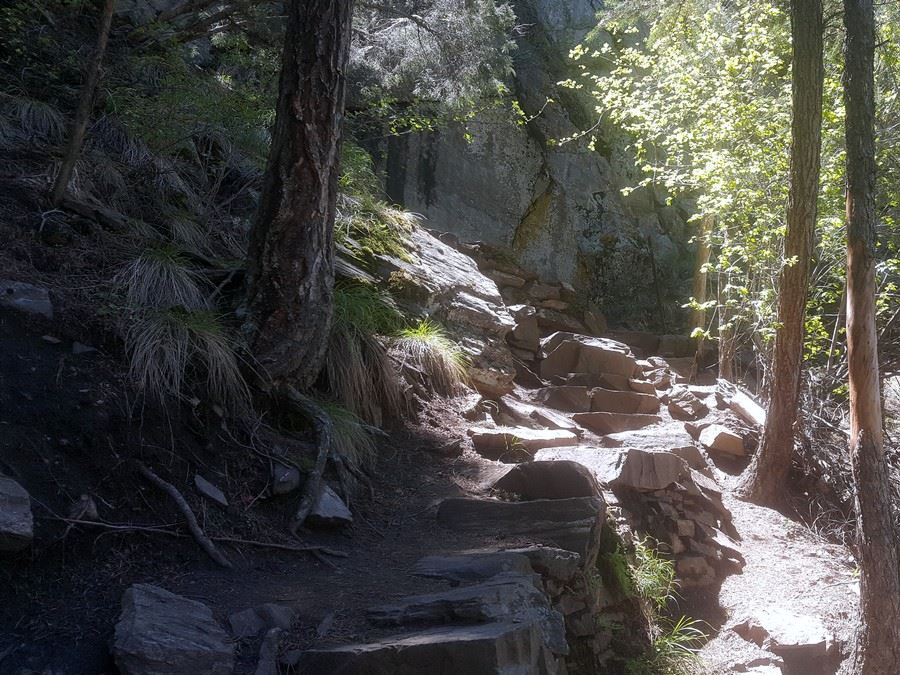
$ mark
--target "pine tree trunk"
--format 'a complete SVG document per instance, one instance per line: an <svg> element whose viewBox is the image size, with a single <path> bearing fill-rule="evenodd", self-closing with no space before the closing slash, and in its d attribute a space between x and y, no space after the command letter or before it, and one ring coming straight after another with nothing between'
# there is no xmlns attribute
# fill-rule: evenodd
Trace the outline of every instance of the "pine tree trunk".
<svg viewBox="0 0 900 675"><path fill-rule="evenodd" d="M900 661L900 569L891 509L889 478L883 450L882 417L875 317L875 223L874 64L875 23L872 0L844 0L844 17L847 39L845 54L844 95L846 114L848 256L847 275L847 340L850 396L850 452L855 489L860 571L860 621L852 661L852 672L858 675L871 675L897 672Z"/></svg>
<svg viewBox="0 0 900 675"><path fill-rule="evenodd" d="M706 267L710 257L709 234L713 227L714 217L705 214L700 220L699 231L697 237L697 251L694 264L692 296L697 305L703 305L707 299L707 283L708 275ZM691 316L691 329L697 328L706 329L706 310L701 307L693 310Z"/></svg>
<svg viewBox="0 0 900 675"><path fill-rule="evenodd" d="M732 383L735 379L734 364L736 352L736 332L734 323L733 308L731 304L733 297L733 291L731 287L731 272L720 270L717 276L718 348L718 377ZM724 232L723 248L727 248L730 244L730 233L727 227Z"/></svg>
<svg viewBox="0 0 900 675"><path fill-rule="evenodd" d="M82 147L93 108L95 95L101 76L101 68L109 37L116 0L105 0L101 18L96 47L88 68L73 123L60 168L56 176L51 193L51 205L55 208L59 206L64 197Z"/></svg>
<svg viewBox="0 0 900 675"><path fill-rule="evenodd" d="M275 127L259 212L250 237L247 295L248 322L246 327L254 357L269 385L289 383L302 389L311 385L321 368L331 323L334 274L333 234L345 94L345 72L348 59L352 13L352 0L292 0L287 4L286 33Z"/></svg>
<svg viewBox="0 0 900 675"><path fill-rule="evenodd" d="M793 100L790 184L787 214L787 230L784 245L785 262L780 275L777 316L778 324L774 347L773 372L766 423L760 447L738 490L745 497L760 503L775 504L786 496L794 445L794 430L800 389L804 334L805 310L808 294L810 260L812 255L819 185L823 85L823 17L821 0L793 0L791 9L793 56L792 83Z"/></svg>

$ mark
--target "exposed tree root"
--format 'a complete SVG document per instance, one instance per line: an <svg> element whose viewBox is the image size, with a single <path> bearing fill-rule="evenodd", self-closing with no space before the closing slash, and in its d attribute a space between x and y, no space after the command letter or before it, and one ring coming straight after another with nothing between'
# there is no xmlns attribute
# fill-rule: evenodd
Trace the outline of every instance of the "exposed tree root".
<svg viewBox="0 0 900 675"><path fill-rule="evenodd" d="M186 519L189 531L200 547L218 564L227 568L231 568L232 564L215 546L211 539L206 535L198 523L196 517L185 499L175 487L161 478L141 462L136 460L135 464L139 472L152 483L170 496Z"/></svg>
<svg viewBox="0 0 900 675"><path fill-rule="evenodd" d="M333 440L333 425L331 419L327 413L310 399L304 396L292 387L288 386L285 390L288 400L302 412L312 419L318 442L318 452L316 462L313 470L308 477L301 499L290 526L291 531L295 537L314 507L320 495L322 479L331 451Z"/></svg>

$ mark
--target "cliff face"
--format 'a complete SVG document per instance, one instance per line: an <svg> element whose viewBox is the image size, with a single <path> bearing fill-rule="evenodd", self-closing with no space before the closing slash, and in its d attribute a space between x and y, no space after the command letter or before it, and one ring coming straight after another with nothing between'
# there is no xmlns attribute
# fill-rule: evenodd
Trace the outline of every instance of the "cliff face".
<svg viewBox="0 0 900 675"><path fill-rule="evenodd" d="M595 151L588 148L587 137L561 145L555 142L595 126L598 117L588 97L556 85L569 76L568 50L586 38L600 45L606 36L596 28L600 0L578 0L561 4L550 0L518 0L513 3L523 34L518 38L511 89L530 122L518 124L502 111L483 112L467 126L392 138L387 146L386 179L387 195L407 208L425 215L428 227L457 234L464 241L482 241L511 249L518 262L548 280L571 282L615 322L642 318L665 324L659 306L683 296L693 257L688 245L687 211L681 205L667 206L664 191L641 188L624 197L620 189L637 183L637 172L621 141L601 124L593 131L598 137ZM647 298L643 306L634 299Z"/></svg>

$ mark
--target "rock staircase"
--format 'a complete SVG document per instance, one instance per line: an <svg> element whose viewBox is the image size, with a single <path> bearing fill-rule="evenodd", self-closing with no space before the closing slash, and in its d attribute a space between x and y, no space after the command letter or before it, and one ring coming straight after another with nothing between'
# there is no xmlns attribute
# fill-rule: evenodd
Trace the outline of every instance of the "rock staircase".
<svg viewBox="0 0 900 675"><path fill-rule="evenodd" d="M675 366L658 357L641 361L625 342L566 331L539 338L531 360L520 360L516 387L506 394L480 398L465 411L472 424L468 433L474 452L497 465L500 475L484 486L483 495L447 498L437 507L437 526L456 533L493 534L497 540L529 541L531 546L462 552L458 555L422 558L415 573L444 580L454 586L438 593L410 596L370 610L367 618L375 626L397 628L397 635L367 643L321 647L289 654L288 661L300 673L567 673L620 672L627 657L639 654L647 631L636 600L626 598L610 579L609 558L621 533L648 532L672 552L683 587L712 585L741 567L743 559L720 488L711 476L706 453L719 451L714 439L706 449L696 442L707 423L694 421L715 406L715 386L691 386ZM519 322L508 337L520 353L538 328L531 313L512 309Z"/></svg>

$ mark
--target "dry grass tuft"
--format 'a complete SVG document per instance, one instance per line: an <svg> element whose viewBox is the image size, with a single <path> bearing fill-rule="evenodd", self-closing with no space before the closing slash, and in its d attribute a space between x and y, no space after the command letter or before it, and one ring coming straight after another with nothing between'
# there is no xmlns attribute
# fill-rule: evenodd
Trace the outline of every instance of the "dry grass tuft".
<svg viewBox="0 0 900 675"><path fill-rule="evenodd" d="M201 310L210 309L203 287L205 282L199 273L193 270L179 248L172 244L154 244L146 248L126 264L116 275L113 280L114 285L124 290L127 303L134 308L162 308L181 307L188 310Z"/></svg>

